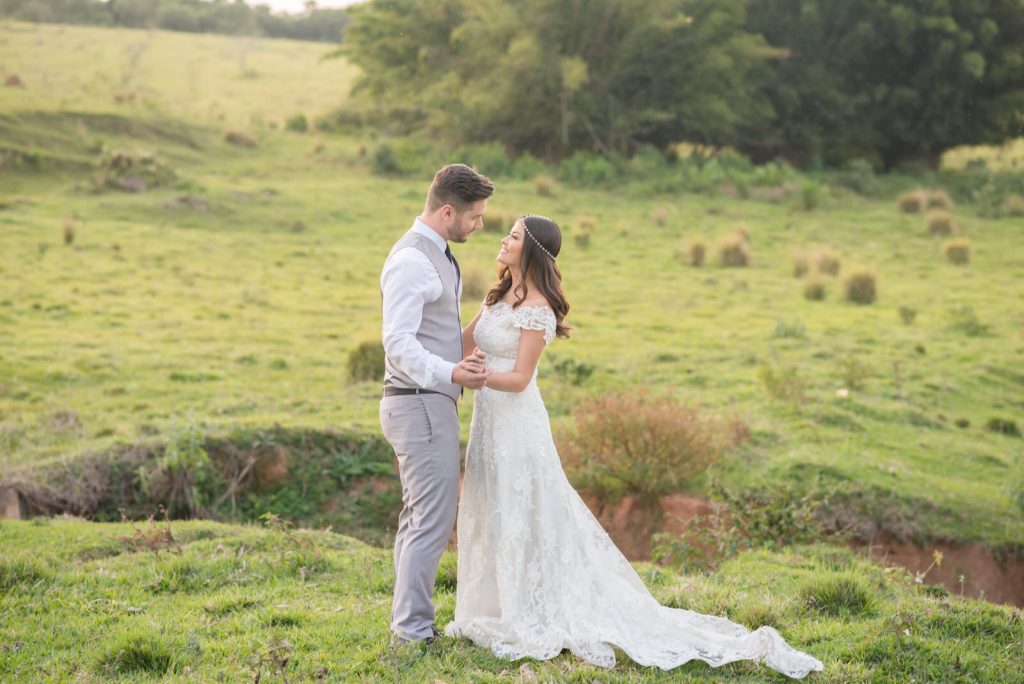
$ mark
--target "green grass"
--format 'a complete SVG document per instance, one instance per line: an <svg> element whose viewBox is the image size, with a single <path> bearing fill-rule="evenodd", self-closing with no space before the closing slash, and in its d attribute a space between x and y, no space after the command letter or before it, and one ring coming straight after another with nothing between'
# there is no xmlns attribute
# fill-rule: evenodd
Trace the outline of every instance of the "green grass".
<svg viewBox="0 0 1024 684"><path fill-rule="evenodd" d="M380 335L378 271L390 246L421 208L428 177L372 175L373 132L325 135L284 133L280 122L301 111L312 117L343 101L353 71L342 61L318 62L322 47L311 44L152 32L0 23L0 61L28 84L26 89L0 88L0 148L33 152L35 161L0 169L0 477L42 464L167 436L190 413L213 435L272 426L377 431L377 382L349 383L345 361L353 348ZM557 196L537 196L532 181L499 179L491 212L544 213L561 222L569 234L560 262L571 307L572 340L556 342L541 362L540 384L557 428L582 396L642 384L721 411L735 411L752 425L754 440L715 468L721 482L736 489L786 481L839 483L862 504L856 513L904 535L1007 543L1024 539L1024 515L1019 500L1024 440L984 428L991 419L1011 419L1023 409L1024 237L1013 219L981 219L969 205L956 208L956 222L973 243L972 263L962 268L946 263L919 216L900 214L893 198L874 200L826 189L811 212L797 199L776 202L662 191L634 183L599 190L562 186ZM878 275L879 299L869 307L843 303L834 279L823 303L803 299L803 282L792 277L792 253L825 244L841 255L844 274L862 263ZM178 173L178 185L137 194L88 192L88 178L102 148L152 149ZM743 222L751 234L752 265L735 269L683 266L676 256L688 237L703 236L712 244ZM795 367L805 384L805 403L773 399L761 380L764 368ZM498 249L498 235L483 232L457 248L461 264L488 269ZM578 386L554 369L570 358L595 368ZM862 387L839 397L851 359L863 369ZM237 127L258 141L253 150L230 146L222 134ZM596 223L587 248L577 248L571 237L586 215ZM135 100L115 102L125 82L137 92ZM901 306L918 311L912 326L900 322ZM64 246L65 219L76 227L73 245ZM464 401L460 415L467 426L472 403ZM241 66L240 50L256 44ZM466 301L464 319L477 307Z"/></svg>
<svg viewBox="0 0 1024 684"><path fill-rule="evenodd" d="M173 534L182 546L181 554L138 550L121 540L136 533L127 525L56 519L0 523L0 579L0 679L7 681L61 680L78 677L140 681L251 681L258 670L273 682L279 679L278 663L287 658L284 672L291 682L321 676L330 681L508 681L530 670L542 681L706 681L713 673L703 663L691 663L667 674L635 665L622 656L613 671L599 670L564 654L550 662L507 663L466 641L445 639L435 646L391 649L388 630L392 573L389 552L329 532L296 532L204 522L173 523ZM1024 676L1020 656L1024 631L1019 610L922 590L907 574L862 561L852 553L824 547L798 547L782 553L743 553L712 576L683 576L645 563L635 566L659 601L665 604L728 617L753 627L771 623L796 647L814 654L826 664L821 682L946 681L954 674L963 681L1009 681ZM802 597L851 584L871 598L871 610L810 610ZM454 609L454 555L446 554L435 599L442 626L450 620ZM782 681L782 677L748 662L713 670L716 681Z"/></svg>

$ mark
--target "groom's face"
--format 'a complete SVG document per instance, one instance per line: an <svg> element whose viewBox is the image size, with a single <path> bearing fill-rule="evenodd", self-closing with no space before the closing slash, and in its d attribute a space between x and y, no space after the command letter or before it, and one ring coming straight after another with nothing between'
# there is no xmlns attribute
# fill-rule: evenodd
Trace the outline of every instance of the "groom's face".
<svg viewBox="0 0 1024 684"><path fill-rule="evenodd" d="M483 218L488 200L484 199L473 203L462 212L458 212L453 209L449 219L448 232L448 240L458 243L462 243L466 241L469 235L483 227Z"/></svg>

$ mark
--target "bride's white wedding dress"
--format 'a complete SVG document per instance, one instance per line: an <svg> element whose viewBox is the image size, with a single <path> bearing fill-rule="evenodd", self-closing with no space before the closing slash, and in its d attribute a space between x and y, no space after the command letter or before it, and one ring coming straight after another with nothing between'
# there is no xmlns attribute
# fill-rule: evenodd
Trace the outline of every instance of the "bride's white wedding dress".
<svg viewBox="0 0 1024 684"><path fill-rule="evenodd" d="M569 483L554 446L548 416L535 377L521 394L484 388L476 392L458 519L458 568L456 614L444 633L468 638L504 659L551 659L566 649L593 665L608 667L615 665L614 645L636 662L669 670L696 658L714 666L745 659L759 661L788 676L800 678L823 667L820 661L789 646L774 628L764 626L752 632L728 619L660 606ZM475 342L487 355L487 364L495 373L514 369L521 329L543 330L546 344L555 337L555 315L549 307L512 307L500 302L484 311L475 328Z"/></svg>

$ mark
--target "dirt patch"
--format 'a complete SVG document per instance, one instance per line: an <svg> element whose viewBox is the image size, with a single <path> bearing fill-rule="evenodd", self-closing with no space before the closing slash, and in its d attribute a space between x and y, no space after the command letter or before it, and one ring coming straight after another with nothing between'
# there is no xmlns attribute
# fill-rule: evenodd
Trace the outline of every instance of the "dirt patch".
<svg viewBox="0 0 1024 684"><path fill-rule="evenodd" d="M960 576L964 576L963 595L982 598L993 602L1024 606L1024 559L997 559L991 550L975 543L957 544L946 542L935 542L924 547L894 539L884 539L870 544L858 541L851 544L854 548L866 550L871 558L888 565L897 565L907 569L912 573L927 572L925 579L926 583L944 585L951 593L961 594ZM942 565L928 569L933 561L934 550L942 554Z"/></svg>
<svg viewBox="0 0 1024 684"><path fill-rule="evenodd" d="M651 560L651 536L660 531L679 534L685 531L688 523L696 516L711 513L711 506L707 500L697 497L682 495L670 495L659 498L658 507L653 507L632 496L628 496L613 502L604 502L595 496L583 494L584 501L618 547L631 560Z"/></svg>
<svg viewBox="0 0 1024 684"><path fill-rule="evenodd" d="M884 564L900 566L914 574L927 571L924 583L944 585L952 594L961 594L960 576L964 577L962 595L1024 607L1024 558L1002 558L991 549L975 543L960 544L939 541L922 546L890 537L880 537L870 543L862 540L852 541L849 546L868 553L871 558ZM711 503L703 498L681 495L671 495L660 498L657 509L646 506L635 497L626 497L614 502L605 502L593 496L583 495L586 503L617 546L632 561L648 561L651 557L651 536L658 532L682 534L694 516L711 513ZM932 563L934 550L940 552L943 558L941 565L927 570Z"/></svg>

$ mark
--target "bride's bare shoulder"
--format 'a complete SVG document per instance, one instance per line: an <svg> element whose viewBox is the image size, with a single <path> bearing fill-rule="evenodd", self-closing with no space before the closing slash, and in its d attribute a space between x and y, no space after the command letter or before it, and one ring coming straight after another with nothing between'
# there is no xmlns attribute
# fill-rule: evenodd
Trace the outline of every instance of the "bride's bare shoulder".
<svg viewBox="0 0 1024 684"><path fill-rule="evenodd" d="M541 296L527 298L520 306L519 308L551 308L549 302Z"/></svg>

